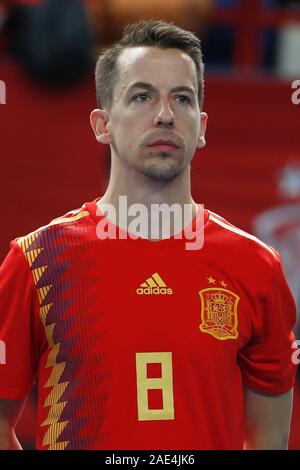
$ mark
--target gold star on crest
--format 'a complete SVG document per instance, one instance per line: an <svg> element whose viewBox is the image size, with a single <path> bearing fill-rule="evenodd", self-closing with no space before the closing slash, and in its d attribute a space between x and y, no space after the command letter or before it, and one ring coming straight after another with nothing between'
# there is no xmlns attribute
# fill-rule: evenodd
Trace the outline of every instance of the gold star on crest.
<svg viewBox="0 0 300 470"><path fill-rule="evenodd" d="M216 280L211 276L206 279L209 281L209 284L215 284Z"/></svg>
<svg viewBox="0 0 300 470"><path fill-rule="evenodd" d="M220 283L224 288L228 286L227 285L223 280L221 281L220 282Z"/></svg>

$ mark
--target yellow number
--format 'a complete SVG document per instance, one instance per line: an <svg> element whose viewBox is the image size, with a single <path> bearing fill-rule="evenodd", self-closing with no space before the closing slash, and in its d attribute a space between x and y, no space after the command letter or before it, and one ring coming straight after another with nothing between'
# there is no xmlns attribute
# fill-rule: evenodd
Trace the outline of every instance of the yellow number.
<svg viewBox="0 0 300 470"><path fill-rule="evenodd" d="M172 367L172 352L157 352L155 353L136 353L136 364L137 386L138 418L140 421L147 420L174 420L174 414L173 384ZM161 389L163 398L163 409L149 409L148 402L148 389ZM147 378L147 363L161 363L161 378Z"/></svg>

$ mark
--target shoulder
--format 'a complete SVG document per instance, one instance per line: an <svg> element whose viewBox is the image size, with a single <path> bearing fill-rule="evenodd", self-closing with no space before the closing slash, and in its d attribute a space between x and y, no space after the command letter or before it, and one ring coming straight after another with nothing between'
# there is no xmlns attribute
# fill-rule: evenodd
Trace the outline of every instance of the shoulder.
<svg viewBox="0 0 300 470"><path fill-rule="evenodd" d="M210 238L216 247L231 253L231 256L235 256L247 261L249 265L253 265L269 267L271 270L280 263L280 256L277 250L272 246L266 243L254 235L245 231L231 223L220 215L208 210L209 216Z"/></svg>
<svg viewBox="0 0 300 470"><path fill-rule="evenodd" d="M85 203L79 208L70 210L62 215L53 219L46 225L36 228L31 232L21 236L16 237L11 243L11 246L18 246L23 252L25 254L33 250L42 249L53 247L74 241L77 241L85 235L88 227L92 225L90 214L86 207Z"/></svg>

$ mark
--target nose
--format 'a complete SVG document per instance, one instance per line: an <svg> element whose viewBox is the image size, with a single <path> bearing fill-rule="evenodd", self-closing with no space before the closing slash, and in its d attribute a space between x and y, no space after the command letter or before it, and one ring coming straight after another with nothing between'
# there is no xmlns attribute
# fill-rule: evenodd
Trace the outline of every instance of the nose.
<svg viewBox="0 0 300 470"><path fill-rule="evenodd" d="M168 103L161 102L161 105L159 111L155 117L154 123L156 127L165 127L170 128L174 126L174 115L171 109L170 108Z"/></svg>

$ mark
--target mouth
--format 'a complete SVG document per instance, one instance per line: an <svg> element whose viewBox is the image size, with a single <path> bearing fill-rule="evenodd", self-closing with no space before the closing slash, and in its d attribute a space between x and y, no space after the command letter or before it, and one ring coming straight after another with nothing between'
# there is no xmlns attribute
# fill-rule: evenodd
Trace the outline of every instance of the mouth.
<svg viewBox="0 0 300 470"><path fill-rule="evenodd" d="M166 150L170 151L171 150L175 150L179 148L172 140L158 140L149 145L149 147L151 147L157 150Z"/></svg>

